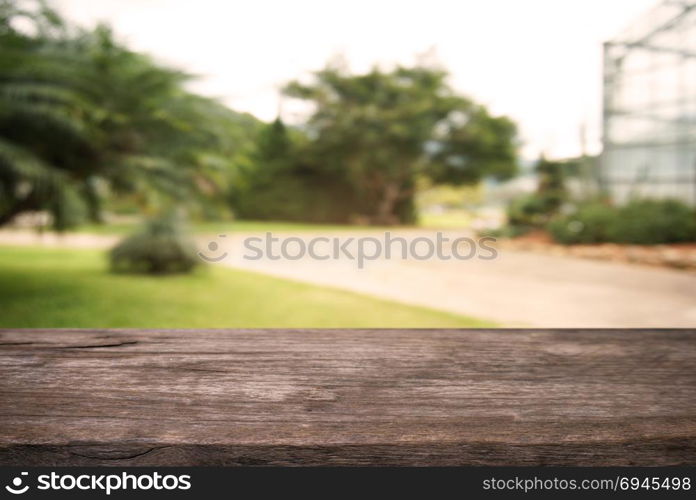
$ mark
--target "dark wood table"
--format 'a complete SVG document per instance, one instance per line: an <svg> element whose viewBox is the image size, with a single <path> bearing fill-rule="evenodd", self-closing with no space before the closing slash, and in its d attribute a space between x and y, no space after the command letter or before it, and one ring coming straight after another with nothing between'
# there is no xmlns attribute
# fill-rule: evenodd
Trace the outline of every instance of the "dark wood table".
<svg viewBox="0 0 696 500"><path fill-rule="evenodd" d="M696 464L696 331L676 330L43 330L0 330L0 464L37 465L618 465Z"/></svg>

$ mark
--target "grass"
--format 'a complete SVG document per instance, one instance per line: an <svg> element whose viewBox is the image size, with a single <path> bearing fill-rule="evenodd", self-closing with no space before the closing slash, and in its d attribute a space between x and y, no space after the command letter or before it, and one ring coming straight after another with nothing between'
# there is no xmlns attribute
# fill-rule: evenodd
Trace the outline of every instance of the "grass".
<svg viewBox="0 0 696 500"><path fill-rule="evenodd" d="M425 213L420 215L419 222L419 226L422 227L434 229L458 229L470 227L473 219L472 213L470 211L462 210L451 210L443 213Z"/></svg>
<svg viewBox="0 0 696 500"><path fill-rule="evenodd" d="M33 247L0 247L0 327L20 328L105 328L128 327L146 328L285 327L376 327L466 327L493 326L489 323L448 313L381 300L349 292L294 282L253 273L215 267L206 268L189 275L158 277L112 274L108 272L104 253L91 250L53 249Z"/></svg>
<svg viewBox="0 0 696 500"><path fill-rule="evenodd" d="M322 224L285 222L281 221L258 221L237 220L233 221L214 221L198 222L191 224L191 230L198 234L226 234L238 232L264 232L268 231L285 232L330 232L354 230L377 230L386 228L377 226L357 226L333 224ZM81 233L112 235L126 235L137 229L140 224L136 221L124 223L90 224L77 227L74 231Z"/></svg>
<svg viewBox="0 0 696 500"><path fill-rule="evenodd" d="M224 234L244 232L264 232L268 231L283 232L319 232L362 231L379 231L410 228L407 226L398 227L346 225L336 224L322 224L295 222L272 221L229 220L231 221L214 221L196 222L190 225L193 232L199 234ZM430 229L447 229L469 227L472 217L470 213L465 211L453 211L440 214L424 214L420 216L418 226L412 226ZM77 227L74 231L82 233L109 235L123 235L131 233L138 228L140 223L135 221L129 222L98 224L88 224Z"/></svg>

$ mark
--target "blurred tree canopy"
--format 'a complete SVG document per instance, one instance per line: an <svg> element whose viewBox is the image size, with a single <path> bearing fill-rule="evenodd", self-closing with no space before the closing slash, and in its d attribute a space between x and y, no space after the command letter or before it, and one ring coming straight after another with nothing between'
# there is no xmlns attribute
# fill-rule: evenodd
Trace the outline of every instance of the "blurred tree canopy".
<svg viewBox="0 0 696 500"><path fill-rule="evenodd" d="M235 113L213 100L197 96L183 89L190 75L160 65L145 55L131 51L117 41L108 27L102 25L90 31L71 27L54 11L41 2L0 0L0 225L23 212L43 210L52 214L54 227L62 229L85 217L99 221L104 199L112 195L129 196L143 211L174 204L195 205L199 210L216 212L225 202L231 167L240 155L248 152L260 123L252 116Z"/></svg>
<svg viewBox="0 0 696 500"><path fill-rule="evenodd" d="M279 171L277 162L262 158L253 174L259 177L241 184L256 187L255 197L239 195L237 206L258 216L258 208L243 202L272 191L269 178L288 176L303 180L296 191L306 199L316 199L319 192L342 193L340 197L332 195L318 203L304 203L312 208L309 218L342 222L350 220L376 224L410 223L414 220L414 197L417 179L425 177L436 183L461 184L475 183L485 176L508 178L516 172L516 126L508 118L492 116L485 107L455 93L447 84L447 72L427 67L398 67L388 72L375 68L367 74L353 75L339 67L330 66L315 74L313 83L290 82L284 89L286 95L307 101L312 105L313 112L301 129L305 137L295 148L292 159L284 162ZM286 193L284 205L278 212L297 212L291 193ZM265 134L288 135L281 123L276 121ZM275 138L276 149L290 150L285 141ZM271 146L261 144L262 152Z"/></svg>
<svg viewBox="0 0 696 500"><path fill-rule="evenodd" d="M239 216L249 218L384 224L409 223L415 219L414 196L418 178L437 184L472 184L486 176L505 178L514 175L516 164L516 127L509 119L491 115L485 107L455 93L447 83L447 72L426 66L400 67L387 71L378 68L357 76L333 64L315 74L312 83L291 82L284 90L285 95L308 102L314 110L303 125L289 128L280 120L264 126L251 115L237 113L211 99L201 97L184 90L192 76L162 65L120 43L106 25L84 30L70 25L40 0L0 0L0 226L23 212L48 211L57 230L87 219L100 221L106 205L120 199L143 212L163 211L175 205L213 217L231 206Z"/></svg>
<svg viewBox="0 0 696 500"><path fill-rule="evenodd" d="M345 181L343 174L339 171L325 168L313 161L309 138L303 131L288 126L278 119L263 128L257 137L256 147L245 162L240 162L235 170L235 177L231 184L232 204L236 215L240 218L270 220L287 220L309 222L331 222L346 223L355 222L351 216L359 205L353 189Z"/></svg>

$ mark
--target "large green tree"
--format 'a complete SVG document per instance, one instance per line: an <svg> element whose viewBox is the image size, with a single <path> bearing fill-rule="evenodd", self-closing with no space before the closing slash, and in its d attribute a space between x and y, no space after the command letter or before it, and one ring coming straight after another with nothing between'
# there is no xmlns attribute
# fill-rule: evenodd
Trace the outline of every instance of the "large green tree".
<svg viewBox="0 0 696 500"><path fill-rule="evenodd" d="M234 179L231 185L231 199L236 215L243 218L275 220L290 220L310 222L333 222L346 223L351 222L351 215L357 203L353 195L353 189L347 185L341 172L320 168L311 156L312 149L309 138L298 129L286 126L280 118L262 127L257 136L254 151L248 155L246 162L238 162Z"/></svg>
<svg viewBox="0 0 696 500"><path fill-rule="evenodd" d="M127 195L144 209L174 203L206 202L218 198L222 200L231 159L239 152L238 128L250 125L253 119L246 119L211 100L196 96L183 90L189 75L160 65L145 55L133 52L117 41L108 27L102 25L90 31L71 27L42 2L0 0L0 225L24 211L50 211L57 229L69 225L83 212L92 219L99 220L103 198L113 195Z"/></svg>
<svg viewBox="0 0 696 500"><path fill-rule="evenodd" d="M512 176L516 168L516 126L508 118L491 115L485 107L455 93L447 82L447 73L441 69L426 67L398 67L390 72L376 68L366 74L354 75L338 67L330 66L315 74L313 83L291 82L285 89L286 95L311 102L313 111L303 127L310 139L304 159L319 169L332 172L343 179L354 192L356 201L355 215L370 223L389 224L413 221L413 197L417 178L425 176L437 183L474 183L486 176L505 178Z"/></svg>

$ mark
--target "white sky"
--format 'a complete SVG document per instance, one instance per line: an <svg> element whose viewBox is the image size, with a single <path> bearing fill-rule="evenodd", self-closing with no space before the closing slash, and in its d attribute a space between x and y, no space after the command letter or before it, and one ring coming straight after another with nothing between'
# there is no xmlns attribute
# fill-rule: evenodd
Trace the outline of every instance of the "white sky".
<svg viewBox="0 0 696 500"><path fill-rule="evenodd" d="M136 49L146 51L162 61L201 76L191 89L218 98L234 109L249 112L266 121L275 117L278 107L278 88L284 83L322 67L334 54L343 54L356 72L368 69L374 63L412 62L416 54L435 48L438 60L451 72L454 88L488 105L495 113L508 115L520 124L524 157L533 158L542 151L555 158L579 153L581 124L586 124L589 152L599 151L601 104L601 43L617 34L658 0L422 0L418 1L358 0L99 0L57 0L57 6L70 19L87 26L99 20L110 22L119 36Z"/></svg>

